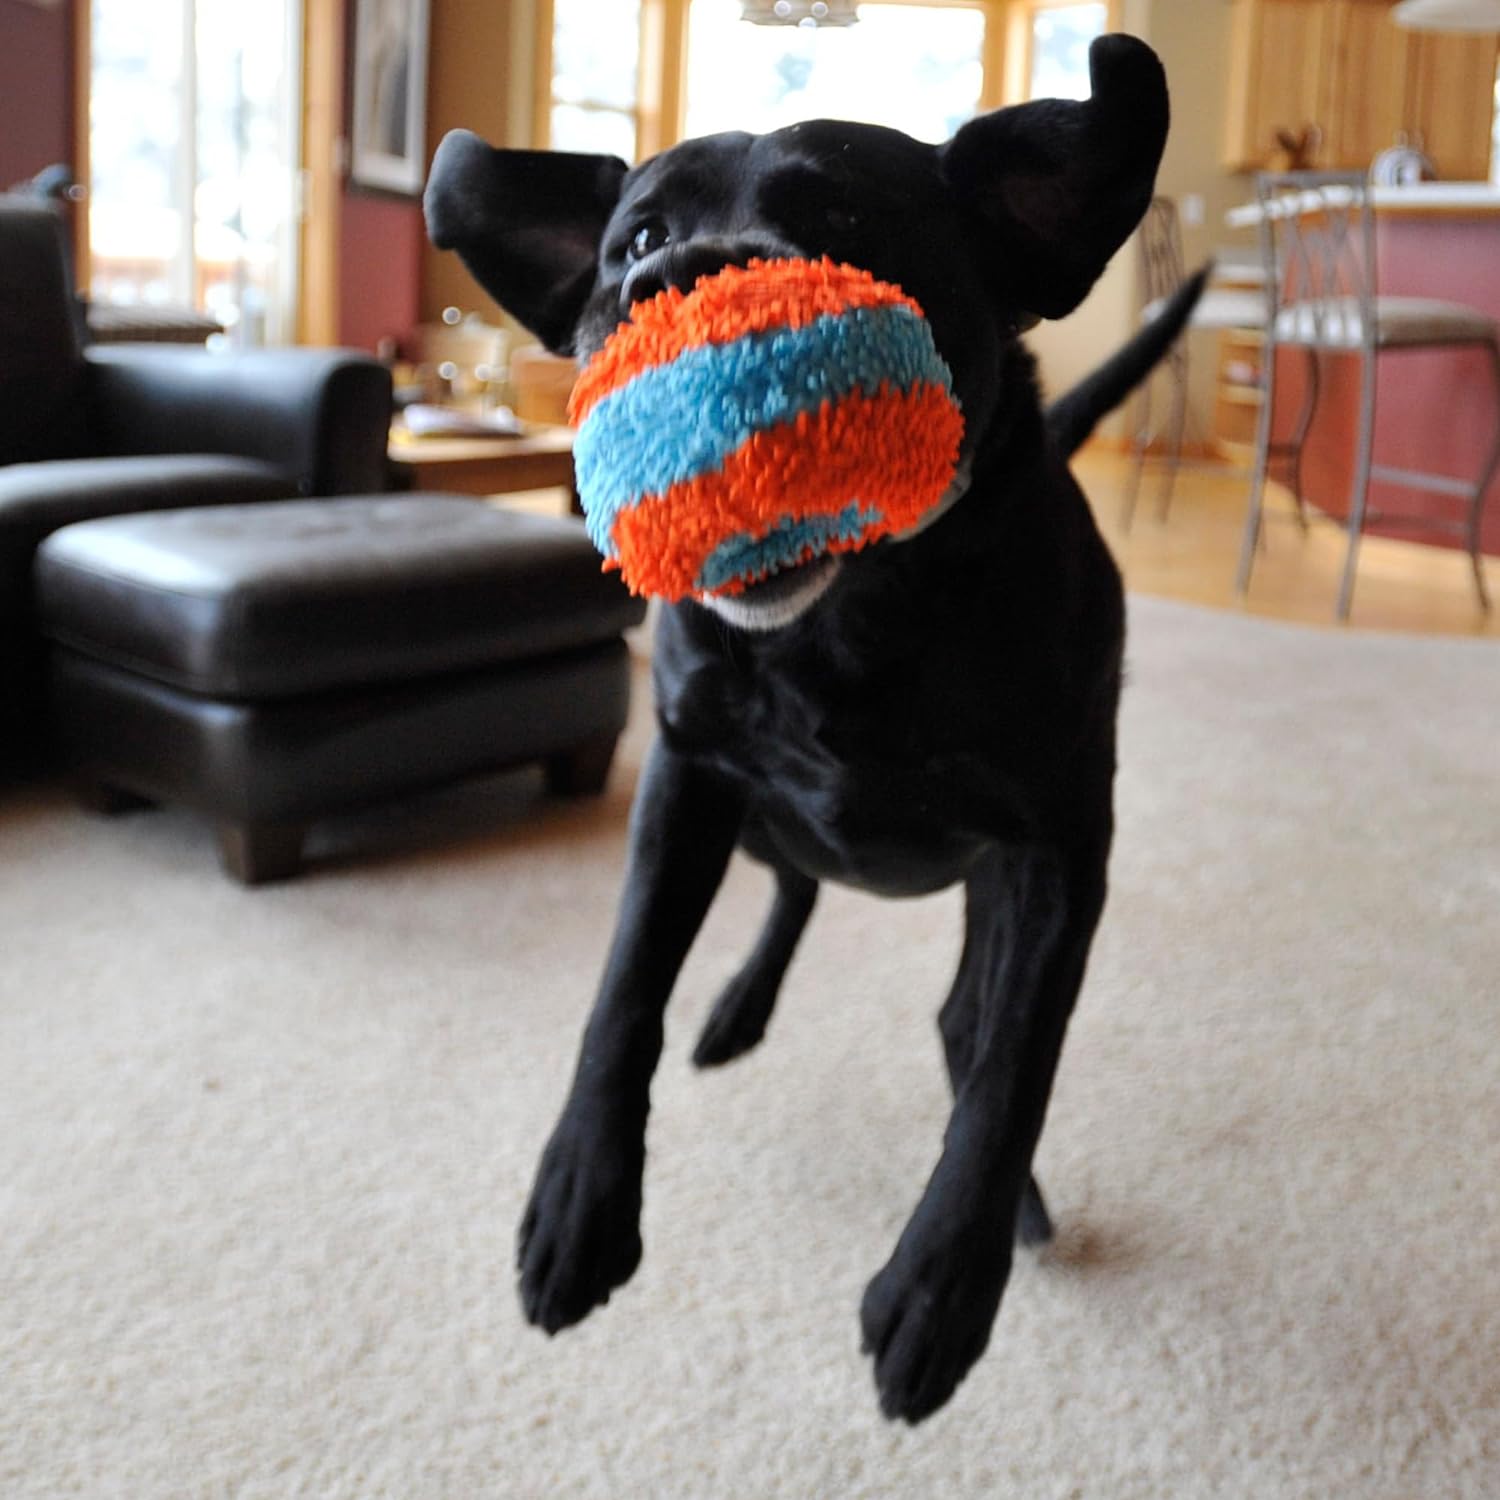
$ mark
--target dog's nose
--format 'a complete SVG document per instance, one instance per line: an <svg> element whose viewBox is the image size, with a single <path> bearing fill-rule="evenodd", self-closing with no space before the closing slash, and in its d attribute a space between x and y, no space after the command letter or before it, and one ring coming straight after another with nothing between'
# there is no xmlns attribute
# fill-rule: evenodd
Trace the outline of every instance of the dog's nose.
<svg viewBox="0 0 1500 1500"><path fill-rule="evenodd" d="M630 308L636 303L649 300L662 291L673 287L690 292L701 277L714 274L730 266L745 267L753 258L769 259L782 252L769 241L704 237L667 245L638 262L627 275L621 289L620 308L622 317L628 317Z"/></svg>

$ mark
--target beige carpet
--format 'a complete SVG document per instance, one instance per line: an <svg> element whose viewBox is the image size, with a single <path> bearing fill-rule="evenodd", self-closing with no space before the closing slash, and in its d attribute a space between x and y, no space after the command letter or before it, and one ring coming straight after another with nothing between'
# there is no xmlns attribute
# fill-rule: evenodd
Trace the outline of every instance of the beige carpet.
<svg viewBox="0 0 1500 1500"><path fill-rule="evenodd" d="M247 894L218 877L204 829L174 812L100 823L37 790L0 801L0 1496L13 1497L864 1497L1494 1497L1500 1487L1500 663L1495 644L1322 633L1135 600L1113 893L1070 1042L1039 1164L1062 1234L1046 1259L1020 1261L988 1354L944 1413L914 1432L881 1423L855 1323L861 1289L886 1256L937 1151L947 1103L933 1018L957 954L955 898L895 905L835 891L819 909L764 1049L724 1074L697 1076L686 1063L696 1027L758 922L768 883L752 866L734 869L672 1010L650 1139L643 1270L601 1315L552 1343L521 1324L511 1279L513 1232L535 1157L559 1103L611 920L639 733L602 804L549 805L525 776L330 830L320 871L292 885Z"/></svg>

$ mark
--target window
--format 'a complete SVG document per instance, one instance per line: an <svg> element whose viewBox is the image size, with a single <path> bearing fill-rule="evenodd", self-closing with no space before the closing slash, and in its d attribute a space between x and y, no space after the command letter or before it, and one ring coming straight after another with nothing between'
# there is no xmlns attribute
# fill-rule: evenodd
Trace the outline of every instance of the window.
<svg viewBox="0 0 1500 1500"><path fill-rule="evenodd" d="M633 161L637 152L637 116L641 21L639 0L555 0L552 42L552 73L549 121L551 147L562 150L607 153Z"/></svg>
<svg viewBox="0 0 1500 1500"><path fill-rule="evenodd" d="M1491 144L1490 181L1500 187L1500 68L1497 68L1497 76L1494 91L1494 109Z"/></svg>
<svg viewBox="0 0 1500 1500"><path fill-rule="evenodd" d="M300 0L262 0L254 7L223 0L93 0L90 27L90 105L89 292L99 302L192 306L214 315L240 344L290 341L293 329L296 253L297 71L301 17Z"/></svg>
<svg viewBox="0 0 1500 1500"><path fill-rule="evenodd" d="M1030 8L1028 44L1029 56L1027 97L1085 99L1090 93L1088 54L1090 43L1109 29L1108 4L1098 3L1035 4Z"/></svg>
<svg viewBox="0 0 1500 1500"><path fill-rule="evenodd" d="M845 27L760 26L743 21L744 0L552 0L544 8L538 144L569 150L608 151L632 161L685 137L727 129L767 130L819 115L886 123L926 140L942 140L976 111L1000 102L1000 56L1010 0L860 0L857 25Z"/></svg>
<svg viewBox="0 0 1500 1500"><path fill-rule="evenodd" d="M859 0L857 25L819 27L755 25L742 20L746 0L546 0L543 6L538 144L566 150L606 151L633 161L679 139L733 128L762 132L811 117L841 117L890 125L929 142L944 139L979 110L1036 96L1086 97L1089 91L1087 56L1089 42L1118 23L1118 0ZM769 0L757 0L762 11L775 9Z"/></svg>
<svg viewBox="0 0 1500 1500"><path fill-rule="evenodd" d="M761 133L814 117L844 118L888 125L930 142L945 140L978 109L983 85L984 10L972 7L868 2L860 7L858 24L844 29L746 25L740 18L741 0L693 0L690 13L687 62L686 135L696 136L735 128Z"/></svg>

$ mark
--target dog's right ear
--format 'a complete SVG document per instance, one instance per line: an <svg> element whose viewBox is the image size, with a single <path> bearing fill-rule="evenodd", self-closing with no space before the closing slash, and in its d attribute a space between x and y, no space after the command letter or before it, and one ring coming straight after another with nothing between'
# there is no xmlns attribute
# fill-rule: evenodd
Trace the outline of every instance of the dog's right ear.
<svg viewBox="0 0 1500 1500"><path fill-rule="evenodd" d="M423 201L429 237L439 249L455 249L468 269L497 302L533 332L555 353L569 354L578 317L595 281L599 241L617 200L627 164L612 156L492 148L471 131L457 130L447 133L435 154Z"/></svg>

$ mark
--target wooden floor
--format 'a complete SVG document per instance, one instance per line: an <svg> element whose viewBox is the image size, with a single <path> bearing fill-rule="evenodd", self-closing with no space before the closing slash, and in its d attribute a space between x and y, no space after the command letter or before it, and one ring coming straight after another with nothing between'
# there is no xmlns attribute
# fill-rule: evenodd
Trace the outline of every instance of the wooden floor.
<svg viewBox="0 0 1500 1500"><path fill-rule="evenodd" d="M1230 468L1185 462L1178 473L1167 521L1158 518L1159 470L1147 466L1134 523L1127 535L1120 525L1128 461L1122 453L1086 447L1072 464L1131 589L1146 594L1330 628L1500 637L1500 558L1489 559L1487 577L1496 608L1487 616L1479 610L1466 554L1450 549L1369 536L1362 540L1351 619L1342 626L1333 617L1345 551L1345 532L1329 522L1313 524L1305 534L1295 523L1290 495L1273 484L1267 506L1266 540L1255 565L1247 600L1236 600L1233 586L1246 507L1247 476ZM568 512L567 491L546 490L496 497L508 504L553 514Z"/></svg>
<svg viewBox="0 0 1500 1500"><path fill-rule="evenodd" d="M1072 464L1132 591L1325 627L1500 638L1500 558L1489 559L1486 578L1497 605L1487 616L1479 609L1467 555L1454 549L1368 536L1361 541L1351 618L1342 626L1333 618L1346 546L1345 532L1329 522L1314 522L1305 533L1296 524L1290 495L1273 485L1268 500L1264 544L1257 559L1246 600L1237 600L1233 588L1246 508L1247 475L1229 468L1187 463L1179 470L1166 522L1158 515L1159 471L1147 466L1133 524L1127 534L1121 525L1128 459L1119 453L1089 447Z"/></svg>

